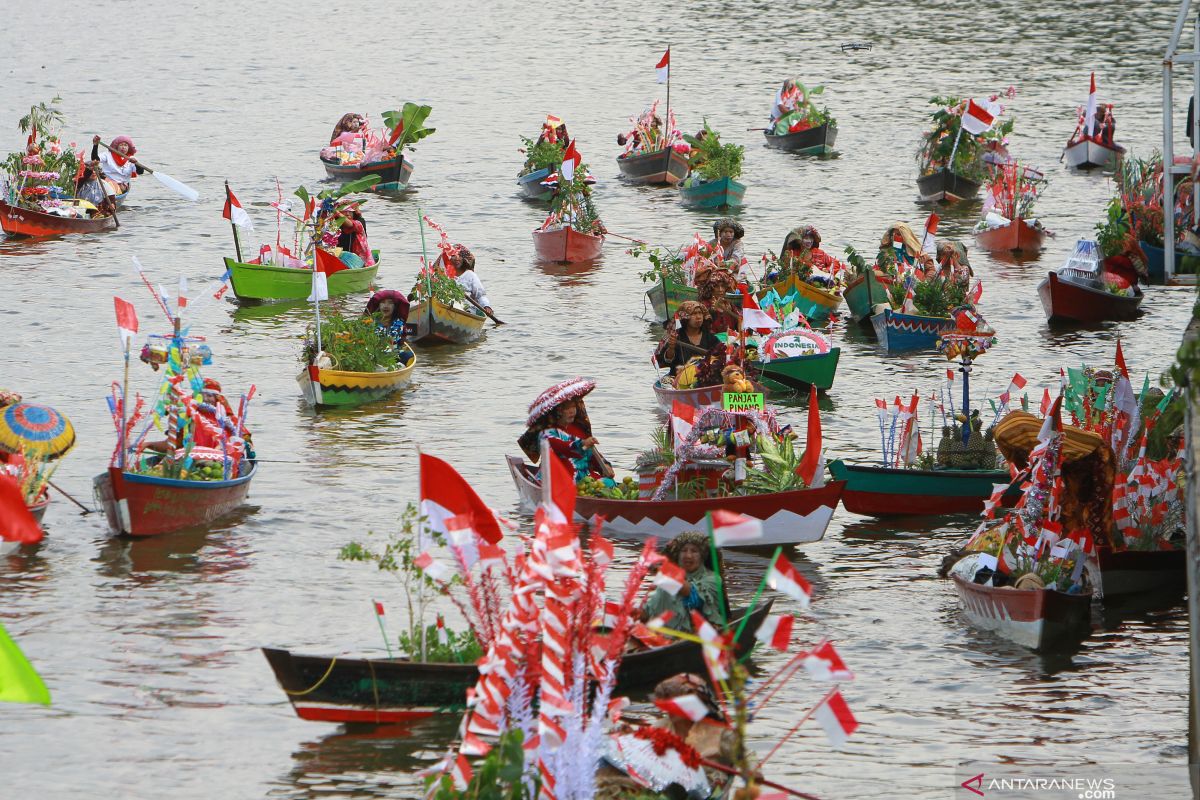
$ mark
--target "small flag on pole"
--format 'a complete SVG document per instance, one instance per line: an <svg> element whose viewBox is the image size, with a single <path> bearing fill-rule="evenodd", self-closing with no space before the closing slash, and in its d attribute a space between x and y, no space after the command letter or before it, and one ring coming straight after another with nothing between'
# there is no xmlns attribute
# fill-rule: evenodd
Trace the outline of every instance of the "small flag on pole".
<svg viewBox="0 0 1200 800"><path fill-rule="evenodd" d="M1095 76L1094 71L1091 74L1089 95L1087 101L1085 116L1085 124L1088 136L1093 136L1095 132L1095 123L1097 107L1097 96Z"/></svg>
<svg viewBox="0 0 1200 800"><path fill-rule="evenodd" d="M686 580L686 575L682 568L666 560L660 565L659 572L654 576L653 581L656 586L672 596L678 594Z"/></svg>
<svg viewBox="0 0 1200 800"><path fill-rule="evenodd" d="M378 601L374 601L374 606L376 615L381 617L385 615L385 611L384 607L382 603Z"/></svg>
<svg viewBox="0 0 1200 800"><path fill-rule="evenodd" d="M812 593L812 588L808 581L784 557L780 552L772 563L768 573L768 585L773 589L787 595L800 602L803 607L808 608Z"/></svg>
<svg viewBox="0 0 1200 800"><path fill-rule="evenodd" d="M814 679L830 681L854 680L854 676L844 663L831 642L825 642L808 654L804 659L803 664L806 670Z"/></svg>
<svg viewBox="0 0 1200 800"><path fill-rule="evenodd" d="M786 652L790 644L795 618L791 615L768 615L755 634L756 638L775 649Z"/></svg>
<svg viewBox="0 0 1200 800"><path fill-rule="evenodd" d="M222 217L230 221L235 225L253 230L253 225L251 219L231 190L227 190L227 197Z"/></svg>
<svg viewBox="0 0 1200 800"><path fill-rule="evenodd" d="M669 80L670 60L670 50L668 46L659 62L656 64L657 78L657 83L665 83Z"/></svg>
<svg viewBox="0 0 1200 800"><path fill-rule="evenodd" d="M857 729L858 723L839 691L833 691L814 712L814 717L822 727L834 748L840 748Z"/></svg>
<svg viewBox="0 0 1200 800"><path fill-rule="evenodd" d="M576 139L571 139L564 152L563 161L560 167L560 176L564 182L568 182L573 181L576 170L581 163L581 156L576 147Z"/></svg>
<svg viewBox="0 0 1200 800"><path fill-rule="evenodd" d="M138 331L138 321L135 308L133 304L119 297L113 296L119 334L124 348L128 348L131 340Z"/></svg>
<svg viewBox="0 0 1200 800"><path fill-rule="evenodd" d="M670 698L655 700L655 705L673 717L685 718L694 723L704 719L708 714L709 709L703 700L696 694L687 694Z"/></svg>
<svg viewBox="0 0 1200 800"><path fill-rule="evenodd" d="M761 521L756 519L733 512L722 510L712 511L713 538L717 547L740 545L753 542L762 538L763 530Z"/></svg>
<svg viewBox="0 0 1200 800"><path fill-rule="evenodd" d="M962 118L962 128L971 134L978 135L983 133L991 128L995 120L995 116L992 111L970 99Z"/></svg>

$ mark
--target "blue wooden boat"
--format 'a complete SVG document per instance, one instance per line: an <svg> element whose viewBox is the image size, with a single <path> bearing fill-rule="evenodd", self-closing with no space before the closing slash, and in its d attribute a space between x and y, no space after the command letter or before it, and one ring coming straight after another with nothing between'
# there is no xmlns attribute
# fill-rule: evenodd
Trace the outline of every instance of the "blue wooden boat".
<svg viewBox="0 0 1200 800"><path fill-rule="evenodd" d="M549 177L552 171L550 168L546 167L518 177L517 182L524 198L541 201L548 201L553 194L553 190L542 185L542 181Z"/></svg>
<svg viewBox="0 0 1200 800"><path fill-rule="evenodd" d="M899 313L889 308L872 316L871 321L879 341L888 352L895 352L928 349L933 349L936 342L942 333L956 329L955 321L948 317L932 317Z"/></svg>

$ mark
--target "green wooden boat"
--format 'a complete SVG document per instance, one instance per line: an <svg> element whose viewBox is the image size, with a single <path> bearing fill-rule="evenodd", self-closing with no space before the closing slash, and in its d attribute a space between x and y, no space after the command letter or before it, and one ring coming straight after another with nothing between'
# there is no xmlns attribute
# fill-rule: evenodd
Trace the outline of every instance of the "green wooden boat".
<svg viewBox="0 0 1200 800"><path fill-rule="evenodd" d="M1007 470L915 469L846 463L839 459L829 462L829 469L835 480L847 481L842 504L853 513L876 516L913 515L933 515L963 513L980 513L996 484L1009 484L1012 479ZM1005 496L1006 505L1011 497ZM1015 503L1015 494L1010 499Z"/></svg>
<svg viewBox="0 0 1200 800"><path fill-rule="evenodd" d="M870 317L874 312L874 308L879 305L890 305L886 285L879 280L879 275L873 268L864 276L858 276L847 285L843 292L843 296L852 318L856 322L870 324Z"/></svg>
<svg viewBox="0 0 1200 800"><path fill-rule="evenodd" d="M680 196L684 205L692 208L710 210L719 210L739 208L743 206L746 186L731 178L726 177L710 181L703 181L698 179L693 182L686 182L680 186Z"/></svg>
<svg viewBox="0 0 1200 800"><path fill-rule="evenodd" d="M224 261L230 276L230 281L237 300L242 303L254 303L278 300L306 300L312 293L312 270L308 269L241 263L227 256ZM331 297L370 290L375 280L379 266L379 251L373 251L375 262L373 266L340 270L328 278L328 290Z"/></svg>
<svg viewBox="0 0 1200 800"><path fill-rule="evenodd" d="M840 348L832 348L829 352L818 354L775 359L771 361L757 364L761 371L763 380L769 385L775 383L790 389L806 389L813 385L820 390L827 390L832 386L840 356Z"/></svg>
<svg viewBox="0 0 1200 800"><path fill-rule="evenodd" d="M673 318L680 304L688 300L698 300L698 292L695 288L663 278L646 292L657 321L661 323L665 323Z"/></svg>

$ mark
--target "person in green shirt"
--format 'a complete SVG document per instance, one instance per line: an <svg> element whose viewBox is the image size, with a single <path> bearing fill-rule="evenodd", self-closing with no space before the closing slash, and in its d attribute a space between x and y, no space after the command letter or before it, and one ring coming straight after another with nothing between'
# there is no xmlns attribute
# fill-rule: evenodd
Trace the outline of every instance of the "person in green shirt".
<svg viewBox="0 0 1200 800"><path fill-rule="evenodd" d="M670 610L672 614L665 627L685 632L693 632L691 610L697 611L716 627L721 624L724 598L711 563L711 550L708 536L698 531L689 531L678 535L662 549L663 555L686 572L686 580L679 593L672 595L660 588L655 589L648 599L643 611L644 621L658 616Z"/></svg>

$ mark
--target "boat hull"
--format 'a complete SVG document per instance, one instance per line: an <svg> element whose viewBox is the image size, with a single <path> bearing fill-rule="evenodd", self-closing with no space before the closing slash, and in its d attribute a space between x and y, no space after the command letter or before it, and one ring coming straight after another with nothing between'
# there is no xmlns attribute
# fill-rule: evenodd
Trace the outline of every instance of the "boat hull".
<svg viewBox="0 0 1200 800"><path fill-rule="evenodd" d="M922 470L849 464L839 459L828 463L834 479L846 481L846 488L842 496L842 505L853 513L878 517L910 515L933 515L981 512L995 484L1010 482L1011 478L1006 470Z"/></svg>
<svg viewBox="0 0 1200 800"><path fill-rule="evenodd" d="M1171 588L1183 588L1186 583L1186 550L1182 549L1150 551L1127 550L1117 551L1107 547L1100 547L1097 553L1103 595L1107 597L1160 591Z"/></svg>
<svg viewBox="0 0 1200 800"><path fill-rule="evenodd" d="M622 176L627 182L650 185L677 185L687 176L689 169L687 157L672 148L665 148L656 151L619 157L617 161Z"/></svg>
<svg viewBox="0 0 1200 800"><path fill-rule="evenodd" d="M554 190L542 185L542 181L546 180L552 172L551 168L546 167L518 177L517 183L523 197L530 200L545 201L549 200L554 194Z"/></svg>
<svg viewBox="0 0 1200 800"><path fill-rule="evenodd" d="M444 304L434 298L432 304L422 301L413 306L408 317L409 324L415 324L416 332L411 341L422 344L466 344L476 341L483 335L486 317Z"/></svg>
<svg viewBox="0 0 1200 800"><path fill-rule="evenodd" d="M860 276L851 281L843 291L843 297L853 321L869 325L871 316L878 305L887 305L889 301L886 285L881 282L877 273L873 269L864 276Z"/></svg>
<svg viewBox="0 0 1200 800"><path fill-rule="evenodd" d="M305 300L312 294L312 270L268 265L245 264L227 257L223 260L227 268L235 297L240 302L252 303L289 300ZM331 297L367 291L373 286L379 269L378 255L376 253L376 263L370 267L350 268L340 270L327 278L328 292Z"/></svg>
<svg viewBox="0 0 1200 800"><path fill-rule="evenodd" d="M233 480L221 481L191 481L122 472L121 468L113 467L94 478L94 492L104 510L110 531L115 534L142 537L163 534L212 523L242 505L248 494L252 478L257 474L258 464L253 464L248 474Z"/></svg>
<svg viewBox="0 0 1200 800"><path fill-rule="evenodd" d="M9 204L0 199L0 228L9 237L44 237L86 233L97 233L116 229L118 225L116 218L110 216L95 218L68 218Z"/></svg>
<svg viewBox="0 0 1200 800"><path fill-rule="evenodd" d="M871 321L879 342L889 352L899 352L934 348L937 340L943 332L956 329L952 319L898 313L889 308L872 316Z"/></svg>
<svg viewBox="0 0 1200 800"><path fill-rule="evenodd" d="M1112 169L1120 155L1119 150L1105 146L1093 141L1086 139L1067 146L1064 153L1064 159L1068 168L1079 169Z"/></svg>
<svg viewBox="0 0 1200 800"><path fill-rule="evenodd" d="M766 362L756 363L764 380L774 382L791 389L806 389L813 386L820 390L829 390L833 384L840 356L840 348L834 348L826 353L781 358Z"/></svg>
<svg viewBox="0 0 1200 800"><path fill-rule="evenodd" d="M35 520L40 526L49 504L49 498L48 496L43 499L28 505L27 508Z"/></svg>
<svg viewBox="0 0 1200 800"><path fill-rule="evenodd" d="M703 526L707 514L716 510L733 511L763 522L763 537L750 545L755 547L816 542L823 537L845 485L842 481L831 481L821 487L768 494L684 500L615 500L584 496L576 497L575 516L585 522L603 518L605 532L631 537L670 537ZM508 464L522 502L523 509L532 512L540 498L541 490L537 480L537 468L524 463L519 457L507 456Z"/></svg>
<svg viewBox="0 0 1200 800"><path fill-rule="evenodd" d="M731 178L726 177L715 180L680 186L680 196L683 204L691 208L710 210L718 210L739 208L743 206L746 186Z"/></svg>
<svg viewBox="0 0 1200 800"><path fill-rule="evenodd" d="M998 588L969 582L956 575L951 575L964 614L971 625L991 632L1025 647L1040 651L1072 646L1086 638L1090 631L1091 594L1071 595L1045 589L1019 590L1006 587Z"/></svg>
<svg viewBox="0 0 1200 800"><path fill-rule="evenodd" d="M1085 285L1075 281L1062 279L1058 273L1050 272L1038 286L1038 293L1048 321L1053 322L1073 322L1094 323L1108 321L1125 321L1135 319L1139 316L1143 296L1139 289L1132 298L1115 295L1103 289Z"/></svg>
<svg viewBox="0 0 1200 800"><path fill-rule="evenodd" d="M368 659L302 655L281 649L262 648L279 684L287 694L297 716L310 721L377 724L401 723L443 714L461 714L466 707L466 694L479 680L475 664L451 663L425 663L388 659ZM690 642L675 642L663 647L626 654L620 662L614 691L622 692L650 688L665 678L683 672L707 674L700 645ZM772 608L773 599L756 606L737 641L735 652L744 655L755 643L755 635ZM733 622L742 618L745 610L730 615Z"/></svg>
<svg viewBox="0 0 1200 800"><path fill-rule="evenodd" d="M400 154L396 158L364 165L343 165L323 159L320 160L324 166L329 177L343 182L347 182L371 175L378 175L380 179L377 185L396 184L398 189L406 186L410 181L413 168L412 163L408 161Z"/></svg>
<svg viewBox="0 0 1200 800"><path fill-rule="evenodd" d="M324 369L311 365L302 370L296 378L306 402L315 407L351 407L381 400L403 388L410 382L416 363L415 355L404 368L394 371L369 373Z"/></svg>
<svg viewBox="0 0 1200 800"><path fill-rule="evenodd" d="M824 155L832 152L835 144L838 131L836 124L831 122L820 126L802 131L780 135L775 135L769 131L764 132L766 146L776 149L803 155Z"/></svg>
<svg viewBox="0 0 1200 800"><path fill-rule="evenodd" d="M557 230L548 231L534 230L532 234L536 254L540 260L558 263L574 263L595 260L600 254L605 238L601 235L586 234L569 227L565 227Z"/></svg>
<svg viewBox="0 0 1200 800"><path fill-rule="evenodd" d="M993 252L1018 252L1030 254L1038 253L1043 249L1044 239L1044 231L1029 224L1026 220L1018 218L1007 225L982 231L976 234L977 244L983 249Z"/></svg>
<svg viewBox="0 0 1200 800"><path fill-rule="evenodd" d="M917 182L920 199L926 202L944 202L949 203L973 200L979 192L980 184L974 181L969 180L953 172L947 168L943 168L935 172L918 178Z"/></svg>

